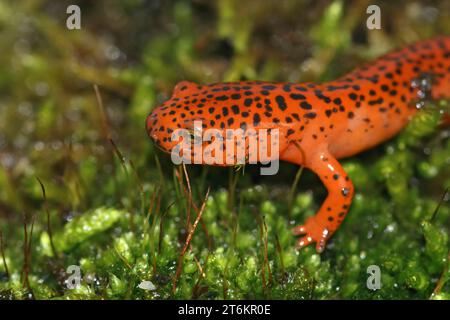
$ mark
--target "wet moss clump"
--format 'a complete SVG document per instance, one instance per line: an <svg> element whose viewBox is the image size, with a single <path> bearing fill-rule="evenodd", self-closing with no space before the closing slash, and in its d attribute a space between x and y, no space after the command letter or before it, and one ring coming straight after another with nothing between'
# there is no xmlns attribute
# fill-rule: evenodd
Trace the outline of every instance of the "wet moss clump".
<svg viewBox="0 0 450 320"><path fill-rule="evenodd" d="M0 299L376 299L450 299L449 243L450 211L450 148L449 129L439 124L444 110L449 111L449 101L430 101L403 132L385 144L341 162L357 189L351 211L322 254L317 254L312 246L296 252L291 228L316 213L326 193L321 183L313 174L283 162L277 176L260 177L258 166L249 165L239 168L220 168L197 166L172 166L170 157L158 151L147 138L143 121L152 108L168 98L175 83L185 79L202 83L247 79L302 82L332 80L355 66L403 44L440 33L449 34L450 27L442 12L446 1L438 1L426 11L421 3L382 5L383 20L390 27L369 32L365 27L365 6L336 1L308 5L298 1L218 1L103 1L95 1L82 7L82 30L69 31L65 26L66 8L71 1L3 1L0 5L0 185ZM381 289L367 289L368 267L376 265L381 270Z"/></svg>

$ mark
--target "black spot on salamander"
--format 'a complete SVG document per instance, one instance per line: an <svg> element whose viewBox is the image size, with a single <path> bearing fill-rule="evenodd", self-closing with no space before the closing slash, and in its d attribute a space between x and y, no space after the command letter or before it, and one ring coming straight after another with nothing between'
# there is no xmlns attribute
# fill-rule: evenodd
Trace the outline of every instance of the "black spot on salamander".
<svg viewBox="0 0 450 320"><path fill-rule="evenodd" d="M348 111L348 118L350 119L354 118L354 113L350 111L349 113Z"/></svg>
<svg viewBox="0 0 450 320"><path fill-rule="evenodd" d="M282 111L286 110L287 106L285 100L283 96L278 95L278 96L275 97L276 102L278 106Z"/></svg>
<svg viewBox="0 0 450 320"><path fill-rule="evenodd" d="M232 94L231 97L232 99L237 100L241 98L241 95L239 94Z"/></svg>
<svg viewBox="0 0 450 320"><path fill-rule="evenodd" d="M337 105L341 105L342 104L342 100L340 98L336 98L333 100L333 104L334 103Z"/></svg>
<svg viewBox="0 0 450 320"><path fill-rule="evenodd" d="M333 177L334 180L338 180L339 178L339 174L334 174Z"/></svg>
<svg viewBox="0 0 450 320"><path fill-rule="evenodd" d="M375 76L369 77L367 77L367 80L373 82L371 83L377 84L378 82L378 77L376 74Z"/></svg>
<svg viewBox="0 0 450 320"><path fill-rule="evenodd" d="M260 114L255 113L253 117L253 126L255 126L255 127L259 125L261 119L259 115Z"/></svg>
<svg viewBox="0 0 450 320"><path fill-rule="evenodd" d="M397 90L392 90L388 93L392 96L393 96L397 95Z"/></svg>
<svg viewBox="0 0 450 320"><path fill-rule="evenodd" d="M221 95L223 96L219 96L214 99L220 101L225 101L229 99L229 97L225 95Z"/></svg>
<svg viewBox="0 0 450 320"><path fill-rule="evenodd" d="M356 94L352 92L353 93L351 93L348 95L350 99L356 101L358 96L356 95L358 94Z"/></svg>
<svg viewBox="0 0 450 320"><path fill-rule="evenodd" d="M317 97L322 100L326 102L326 103L330 103L331 101L331 99L323 94L321 90L315 90L314 92Z"/></svg>
<svg viewBox="0 0 450 320"><path fill-rule="evenodd" d="M306 113L304 116L305 118L312 119L316 118L317 114L314 112L308 112L310 113Z"/></svg>
<svg viewBox="0 0 450 320"><path fill-rule="evenodd" d="M300 103L300 107L303 109L308 110L312 109L312 105L310 104L306 101L303 101Z"/></svg>
<svg viewBox="0 0 450 320"><path fill-rule="evenodd" d="M236 105L232 105L231 108L232 112L237 115L238 113L239 115L239 107Z"/></svg>
<svg viewBox="0 0 450 320"><path fill-rule="evenodd" d="M294 100L303 100L307 98L304 95L296 93L291 93L290 95L290 99L291 98Z"/></svg>
<svg viewBox="0 0 450 320"><path fill-rule="evenodd" d="M223 106L222 111L223 116L227 116L229 113L228 108L226 107L224 107Z"/></svg>
<svg viewBox="0 0 450 320"><path fill-rule="evenodd" d="M248 98L244 100L244 105L248 107L251 106L251 105L253 101L253 99L249 98Z"/></svg>
<svg viewBox="0 0 450 320"><path fill-rule="evenodd" d="M368 101L369 106L370 105L373 105L382 104L384 100L382 99L384 98L378 98L380 99L372 100Z"/></svg>
<svg viewBox="0 0 450 320"><path fill-rule="evenodd" d="M331 117L332 113L332 110L328 109L324 111L326 112L325 113L327 117Z"/></svg>

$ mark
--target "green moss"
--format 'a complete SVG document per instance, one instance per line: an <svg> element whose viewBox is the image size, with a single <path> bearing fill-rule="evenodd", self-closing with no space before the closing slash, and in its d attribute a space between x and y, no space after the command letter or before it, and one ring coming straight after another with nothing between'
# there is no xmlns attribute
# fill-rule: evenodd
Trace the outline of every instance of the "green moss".
<svg viewBox="0 0 450 320"><path fill-rule="evenodd" d="M79 245L86 241L91 237L104 231L111 227L127 214L123 211L111 208L98 208L74 218L65 225L62 231L55 234L54 239L55 246L58 251L67 251L78 245ZM119 238L116 243L119 253L129 254L127 244Z"/></svg>

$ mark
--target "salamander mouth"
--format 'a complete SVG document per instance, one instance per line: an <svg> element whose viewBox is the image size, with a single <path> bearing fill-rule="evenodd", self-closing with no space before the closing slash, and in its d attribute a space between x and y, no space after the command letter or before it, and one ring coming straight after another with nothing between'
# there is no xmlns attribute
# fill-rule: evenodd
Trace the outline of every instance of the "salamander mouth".
<svg viewBox="0 0 450 320"><path fill-rule="evenodd" d="M157 114L153 111L147 116L145 126L146 131L148 136L152 141L157 148L164 152L169 152L169 150L165 149L162 144L162 142L160 139L157 128L159 127L159 123Z"/></svg>
<svg viewBox="0 0 450 320"><path fill-rule="evenodd" d="M169 150L163 147L159 139L152 139L155 147L161 151L165 153L169 153L172 151L170 150Z"/></svg>

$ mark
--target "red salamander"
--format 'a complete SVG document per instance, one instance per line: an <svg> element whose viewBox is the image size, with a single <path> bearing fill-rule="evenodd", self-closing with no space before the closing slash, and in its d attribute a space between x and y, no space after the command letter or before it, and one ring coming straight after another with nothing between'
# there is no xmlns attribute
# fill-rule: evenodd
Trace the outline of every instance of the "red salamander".
<svg viewBox="0 0 450 320"><path fill-rule="evenodd" d="M421 107L426 99L450 98L450 36L441 36L415 43L383 56L371 63L358 68L336 80L322 84L306 83L277 83L250 81L201 85L185 81L178 83L170 99L153 110L146 122L148 134L160 149L170 153L178 141L172 141L171 136L175 129L190 128L195 120L200 120L204 129L216 129L220 131L240 128L244 131L266 129L279 129L279 146L278 159L304 166L316 173L327 189L328 195L316 215L310 218L304 224L294 228L294 234L303 236L296 242L299 248L315 242L317 252L322 252L328 239L336 232L349 210L354 192L353 184L337 160L357 154L393 137L404 127ZM248 158L254 150L246 149L245 153ZM227 149L222 139L221 150Z"/></svg>

